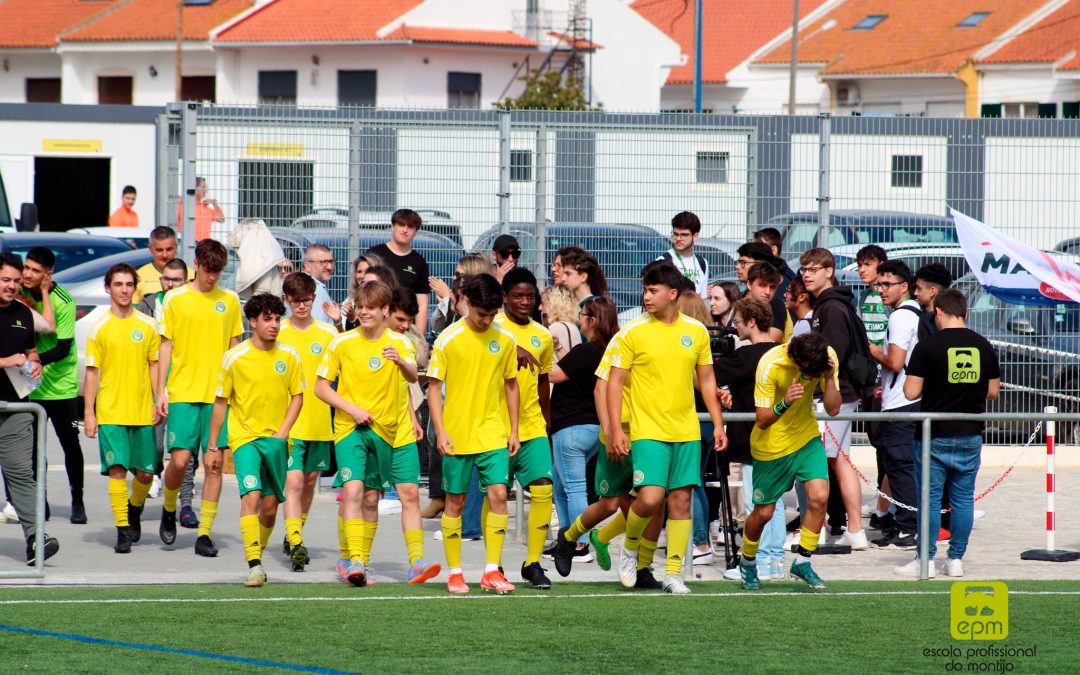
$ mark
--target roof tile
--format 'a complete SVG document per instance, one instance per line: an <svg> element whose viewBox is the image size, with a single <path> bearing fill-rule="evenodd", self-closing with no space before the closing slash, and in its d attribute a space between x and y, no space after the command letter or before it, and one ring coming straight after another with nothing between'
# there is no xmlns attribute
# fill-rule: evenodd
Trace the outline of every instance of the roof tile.
<svg viewBox="0 0 1080 675"><path fill-rule="evenodd" d="M1080 52L1080 0L1071 0L1017 37L1005 44L986 58L980 60L981 63L1052 63L1068 56L1070 52Z"/></svg>
<svg viewBox="0 0 1080 675"><path fill-rule="evenodd" d="M84 24L61 35L63 42L112 41L172 41L176 39L177 17L177 0L122 0ZM210 30L251 7L254 0L215 0L207 5L183 5L183 33L186 40L208 40Z"/></svg>
<svg viewBox="0 0 1080 675"><path fill-rule="evenodd" d="M11 48L50 48L56 45L59 34L73 27L116 4L113 0L4 0L0 5L0 47Z"/></svg>
<svg viewBox="0 0 1080 675"><path fill-rule="evenodd" d="M274 0L216 36L216 41L230 43L305 42L347 42L379 40L378 31L418 5L423 0Z"/></svg>
<svg viewBox="0 0 1080 675"><path fill-rule="evenodd" d="M402 40L425 43L466 44L496 46L527 47L536 48L537 43L511 31L424 27L403 25L384 37L385 39Z"/></svg>

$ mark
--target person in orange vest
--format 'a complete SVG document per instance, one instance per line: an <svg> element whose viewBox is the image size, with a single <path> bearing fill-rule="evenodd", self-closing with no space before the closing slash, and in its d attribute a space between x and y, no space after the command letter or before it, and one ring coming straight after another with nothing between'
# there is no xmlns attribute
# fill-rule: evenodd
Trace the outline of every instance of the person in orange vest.
<svg viewBox="0 0 1080 675"><path fill-rule="evenodd" d="M133 209L137 196L136 187L127 184L122 191L122 202L120 207L109 216L108 223L109 227L124 227L137 228L139 224L138 214Z"/></svg>

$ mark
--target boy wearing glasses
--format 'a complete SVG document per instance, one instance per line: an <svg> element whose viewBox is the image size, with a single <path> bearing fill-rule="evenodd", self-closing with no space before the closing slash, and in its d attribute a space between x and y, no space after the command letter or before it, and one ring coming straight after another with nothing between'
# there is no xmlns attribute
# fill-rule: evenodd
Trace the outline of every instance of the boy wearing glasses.
<svg viewBox="0 0 1080 675"><path fill-rule="evenodd" d="M333 446L333 432L329 405L315 396L316 371L329 344L339 334L331 324L313 319L313 306L316 300L316 284L314 279L306 273L299 272L288 275L283 284L283 290L291 315L282 321L277 340L280 344L291 346L300 356L305 385L303 406L290 434L290 449L284 489L285 497L284 509L286 533L283 550L290 558L293 571L303 571L310 559L302 537L302 529L307 519L319 473L330 468L330 458ZM266 532L261 536L264 541L270 534Z"/></svg>
<svg viewBox="0 0 1080 675"><path fill-rule="evenodd" d="M686 211L676 214L672 219L672 247L659 258L673 263L680 273L693 283L697 294L704 299L708 297L709 268L707 260L700 254L695 255L693 249L700 236L701 224L699 218L693 212Z"/></svg>
<svg viewBox="0 0 1080 675"><path fill-rule="evenodd" d="M875 289L881 296L884 305L893 309L887 323L886 338L882 346L870 342L870 352L883 368L881 384L882 394L881 411L915 412L920 410L920 397L910 400L905 396L906 366L919 339L918 333L921 310L910 294L914 283L913 274L903 261L886 261L877 266ZM872 440L878 449L881 462L880 469L887 478L893 497L904 504L914 504L917 498L912 445L915 435L915 424L911 422L887 421L876 425ZM878 548L914 549L917 520L915 512L898 508L890 523L882 525L882 537L871 542Z"/></svg>

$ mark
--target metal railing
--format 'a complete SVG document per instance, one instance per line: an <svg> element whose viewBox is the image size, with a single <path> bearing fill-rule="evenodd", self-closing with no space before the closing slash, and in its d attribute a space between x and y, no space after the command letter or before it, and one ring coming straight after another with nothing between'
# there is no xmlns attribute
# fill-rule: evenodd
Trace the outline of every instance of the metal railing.
<svg viewBox="0 0 1080 675"><path fill-rule="evenodd" d="M46 485L47 465L46 460L47 438L47 418L44 409L36 403L8 402L0 401L0 415L8 415L22 413L29 413L35 416L36 442L36 510L34 543L35 563L32 569L21 568L13 570L0 570L0 579L29 578L45 578L44 531L46 500Z"/></svg>

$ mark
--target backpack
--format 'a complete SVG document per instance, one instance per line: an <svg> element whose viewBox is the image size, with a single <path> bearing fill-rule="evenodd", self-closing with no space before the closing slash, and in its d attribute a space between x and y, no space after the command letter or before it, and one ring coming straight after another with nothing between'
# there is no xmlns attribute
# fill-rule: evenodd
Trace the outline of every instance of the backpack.
<svg viewBox="0 0 1080 675"><path fill-rule="evenodd" d="M702 275L707 275L707 261L703 256L699 254L694 255L699 269ZM674 258L670 250L664 252L660 258L671 263L675 264Z"/></svg>
<svg viewBox="0 0 1080 675"><path fill-rule="evenodd" d="M877 385L879 373L879 364L870 353L869 342L864 323L856 314L853 306L841 298L833 296L825 299L826 303L831 301L840 303L845 307L849 334L851 341L851 347L844 363L840 364L842 374L856 391L861 394L873 388ZM823 303L819 301L818 306L815 310L815 316L819 315L818 310Z"/></svg>
<svg viewBox="0 0 1080 675"><path fill-rule="evenodd" d="M902 305L897 309L904 309L915 313L919 318L919 323L917 331L918 342L921 342L928 338L939 331L935 322L933 313L921 309L917 309L909 305Z"/></svg>

